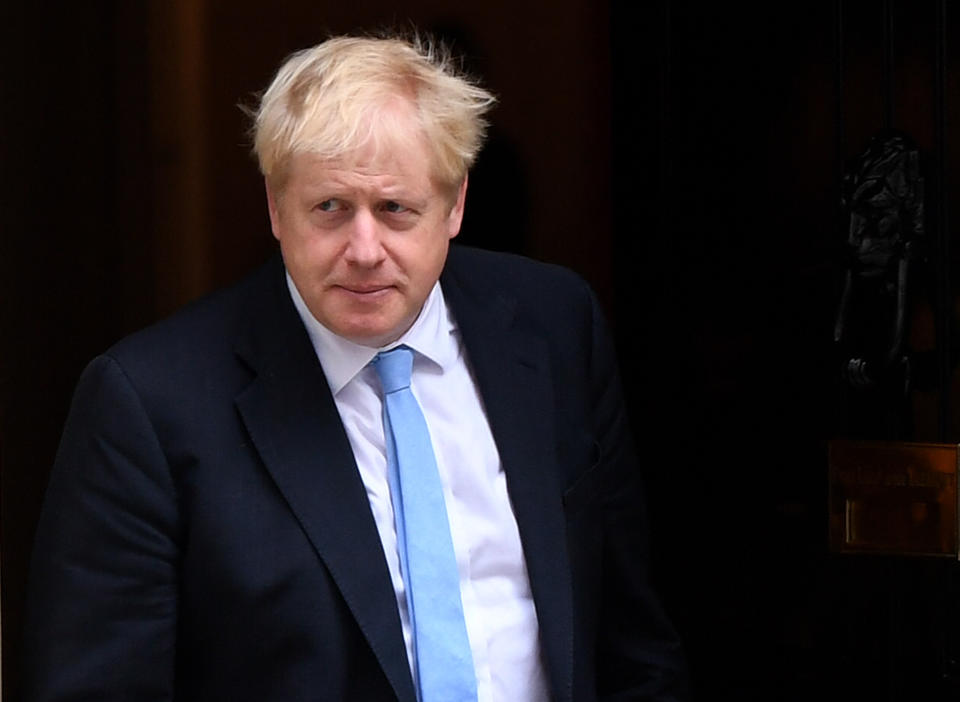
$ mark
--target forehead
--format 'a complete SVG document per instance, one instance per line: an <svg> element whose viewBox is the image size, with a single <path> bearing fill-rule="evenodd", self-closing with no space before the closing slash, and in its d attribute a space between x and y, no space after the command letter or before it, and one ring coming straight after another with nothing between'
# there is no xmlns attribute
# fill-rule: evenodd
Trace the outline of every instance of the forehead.
<svg viewBox="0 0 960 702"><path fill-rule="evenodd" d="M375 132L358 147L330 156L308 150L292 154L289 158L282 183L277 183L279 192L292 186L311 190L335 187L376 190L387 188L414 191L408 194L424 197L440 194L446 197L456 192L456 187L449 188L437 177L436 156L422 130L418 128L410 131L382 130Z"/></svg>
<svg viewBox="0 0 960 702"><path fill-rule="evenodd" d="M338 182L346 184L399 184L420 188L429 188L434 184L431 175L431 160L423 148L418 146L407 148L383 148L382 144L379 148L367 147L331 158L309 153L298 154L292 157L289 170L289 182L302 184Z"/></svg>
<svg viewBox="0 0 960 702"><path fill-rule="evenodd" d="M344 132L345 126L307 125L298 146L288 155L272 184L279 191L284 191L292 179L300 180L309 173L310 179L316 180L335 173L340 176L389 176L407 181L429 181L433 189L447 193L455 193L459 183L449 184L440 175L442 170L439 154L433 146L419 118L416 105L411 101L399 96L393 96L384 101L369 107L375 107L359 116L353 128Z"/></svg>

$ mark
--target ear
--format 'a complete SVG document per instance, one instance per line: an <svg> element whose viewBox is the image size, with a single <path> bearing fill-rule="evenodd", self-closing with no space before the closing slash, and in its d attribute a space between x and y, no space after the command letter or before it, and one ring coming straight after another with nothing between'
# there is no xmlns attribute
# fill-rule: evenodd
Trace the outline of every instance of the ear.
<svg viewBox="0 0 960 702"><path fill-rule="evenodd" d="M468 182L468 177L466 174L458 189L455 201L448 216L448 234L450 239L454 238L459 232L462 222L465 205L465 199Z"/></svg>
<svg viewBox="0 0 960 702"><path fill-rule="evenodd" d="M273 236L279 241L280 239L280 216L278 206L278 197L269 183L266 179L264 180L269 214Z"/></svg>

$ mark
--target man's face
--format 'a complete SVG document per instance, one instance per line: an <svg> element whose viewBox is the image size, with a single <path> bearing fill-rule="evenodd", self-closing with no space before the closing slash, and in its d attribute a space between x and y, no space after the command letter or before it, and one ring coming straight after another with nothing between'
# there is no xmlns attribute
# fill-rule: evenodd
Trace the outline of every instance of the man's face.
<svg viewBox="0 0 960 702"><path fill-rule="evenodd" d="M413 323L444 265L450 240L460 231L467 181L458 188L455 198L432 182L429 153L420 139L400 148L363 151L346 160L322 160L308 154L293 156L282 192L267 187L272 232L279 242L286 267L309 310L318 321L338 335L367 346L383 346L399 338Z"/></svg>

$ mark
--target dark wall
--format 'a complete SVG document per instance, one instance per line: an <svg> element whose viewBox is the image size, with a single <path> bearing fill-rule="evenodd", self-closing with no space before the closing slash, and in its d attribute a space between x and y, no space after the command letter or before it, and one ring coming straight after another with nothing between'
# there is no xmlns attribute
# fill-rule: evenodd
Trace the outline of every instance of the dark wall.
<svg viewBox="0 0 960 702"><path fill-rule="evenodd" d="M615 6L613 27L615 316L637 430L645 439L660 584L688 646L697 689L702 699L772 700L925 700L956 699L956 563L892 558L855 558L830 555L827 546L827 441L853 433L873 438L958 442L953 365L910 393L910 430L892 437L881 423L859 420L839 381L840 359L831 339L845 263L846 219L840 205L840 178L848 163L885 126L907 131L921 146L928 189L927 260L913 287L918 294L910 321L910 351L917 352L949 344L936 322L953 320L955 297L945 281L957 267L948 214L957 194L957 57L950 48L960 36L957 12L936 2L846 2L764 4L657 2L638 7ZM940 32L947 42L938 83L937 49Z"/></svg>
<svg viewBox="0 0 960 702"><path fill-rule="evenodd" d="M947 344L942 318L952 316L952 286L942 286L957 262L949 216L960 153L954 125L960 97L960 15L937 2L851 1L741 4L659 0L647 3L563 1L544 13L539 3L491 2L453 9L440 2L372 3L157 1L138 3L7 3L0 7L0 194L0 478L2 482L3 680L8 699L15 699L25 571L37 512L74 382L86 361L113 341L249 270L272 251L260 181L246 144L246 122L236 103L250 103L285 55L331 32L413 22L454 40L499 98L489 144L474 172L462 239L472 244L522 252L576 268L597 288L614 324L650 496L657 581L687 645L700 700L953 699L954 563L839 558L826 551L826 441L850 427L830 338L839 291L845 221L838 201L844 164L883 126L903 128L917 140L929 165L932 204L929 289L944 299L915 313L910 341L919 349ZM960 415L951 366L913 396L913 439L960 441ZM936 73L940 37L947 49Z"/></svg>
<svg viewBox="0 0 960 702"><path fill-rule="evenodd" d="M136 290L124 284L143 269L133 250L140 245L126 234L149 222L149 210L140 210L128 229L118 229L117 132L137 129L140 113L128 122L117 116L115 37L115 14L104 4L72 8L43 2L29 8L25 3L4 3L0 23L0 105L0 213L0 483L2 499L2 560L3 683L6 699L15 700L25 570L42 493L73 387L84 364L123 330L150 320L151 313L149 285ZM136 155L132 156L130 172L138 171Z"/></svg>

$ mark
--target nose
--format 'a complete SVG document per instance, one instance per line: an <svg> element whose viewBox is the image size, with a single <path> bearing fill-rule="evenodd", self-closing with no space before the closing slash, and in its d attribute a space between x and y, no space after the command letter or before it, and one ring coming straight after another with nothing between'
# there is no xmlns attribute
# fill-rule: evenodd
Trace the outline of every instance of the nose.
<svg viewBox="0 0 960 702"><path fill-rule="evenodd" d="M374 215L366 209L358 209L351 220L347 234L348 238L344 256L345 260L350 264L363 267L373 267L384 261L385 253L381 239L380 225Z"/></svg>

